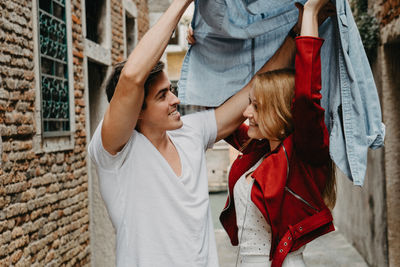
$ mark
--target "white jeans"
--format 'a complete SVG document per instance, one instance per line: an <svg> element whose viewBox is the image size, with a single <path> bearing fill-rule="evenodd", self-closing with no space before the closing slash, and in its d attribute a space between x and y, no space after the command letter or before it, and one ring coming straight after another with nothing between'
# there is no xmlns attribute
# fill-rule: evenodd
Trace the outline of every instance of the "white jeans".
<svg viewBox="0 0 400 267"><path fill-rule="evenodd" d="M271 261L269 261L269 257L268 256L258 255L241 255L239 258L239 264L237 264L241 267L267 267L271 266ZM294 254L289 253L285 259L283 263L282 267L304 267L306 266L303 258L303 254L302 253L298 253Z"/></svg>

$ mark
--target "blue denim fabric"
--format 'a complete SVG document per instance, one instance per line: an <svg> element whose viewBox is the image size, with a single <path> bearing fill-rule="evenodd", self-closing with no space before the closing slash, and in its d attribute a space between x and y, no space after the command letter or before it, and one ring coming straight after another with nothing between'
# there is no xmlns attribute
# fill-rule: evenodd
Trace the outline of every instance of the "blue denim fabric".
<svg viewBox="0 0 400 267"><path fill-rule="evenodd" d="M298 12L293 0L282 0L278 1L268 0L195 0L195 14L191 25L195 30L196 45L190 48L184 60L181 73L181 79L178 84L181 103L204 106L218 106L246 85L252 77L275 52L282 43L290 29L297 22ZM347 0L336 0L337 17L329 18L320 28L320 36L326 40L321 50L322 68L322 105L326 111L326 122L330 135L330 154L335 163L356 185L363 185L366 169L368 148L376 149L384 145L385 127L381 121L380 103L370 67L355 23Z"/></svg>

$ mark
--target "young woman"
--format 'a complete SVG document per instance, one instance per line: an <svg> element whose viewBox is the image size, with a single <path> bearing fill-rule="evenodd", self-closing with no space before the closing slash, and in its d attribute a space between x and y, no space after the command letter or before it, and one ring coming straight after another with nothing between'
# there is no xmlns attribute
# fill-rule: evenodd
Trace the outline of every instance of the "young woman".
<svg viewBox="0 0 400 267"><path fill-rule="evenodd" d="M249 97L249 104L243 114L250 121L248 126L244 124L232 135L228 138L228 142L243 152L233 163L229 176L229 196L225 207L221 214L220 219L234 246L239 243L238 262L242 267L275 266L305 266L302 255L305 244L322 235L334 230L331 212L335 202L335 180L332 163L329 154L329 136L324 120L324 109L320 106L321 72L320 49L324 41L318 37L318 13L329 0L309 0L304 7L301 30L301 36L296 38L296 72L289 70L278 70L256 75Z"/></svg>

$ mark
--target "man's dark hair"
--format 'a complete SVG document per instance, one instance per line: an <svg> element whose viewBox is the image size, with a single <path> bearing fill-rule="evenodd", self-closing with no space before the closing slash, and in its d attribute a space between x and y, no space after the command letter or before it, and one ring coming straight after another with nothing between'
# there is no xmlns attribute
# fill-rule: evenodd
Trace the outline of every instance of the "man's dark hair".
<svg viewBox="0 0 400 267"><path fill-rule="evenodd" d="M115 89L119 80L121 72L124 66L125 66L126 60L125 60L114 65L113 69L107 80L105 90L106 88L106 93L108 101L109 103L114 95ZM149 89L149 88L159 73L160 74L163 70L165 66L164 62L158 61L156 65L154 66L146 80L144 86L144 97L145 99L148 93ZM143 104L142 109L146 109L146 104L144 100Z"/></svg>

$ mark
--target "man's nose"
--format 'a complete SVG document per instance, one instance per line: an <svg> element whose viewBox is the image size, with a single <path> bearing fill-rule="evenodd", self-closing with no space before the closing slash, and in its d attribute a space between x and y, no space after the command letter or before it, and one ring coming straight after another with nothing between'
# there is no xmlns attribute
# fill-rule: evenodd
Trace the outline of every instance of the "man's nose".
<svg viewBox="0 0 400 267"><path fill-rule="evenodd" d="M170 93L172 99L171 100L171 105L176 105L180 104L180 101L178 97L170 91L169 93Z"/></svg>

